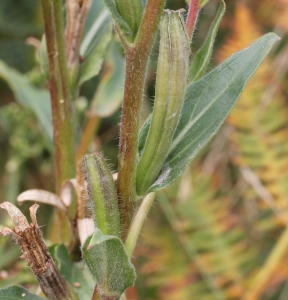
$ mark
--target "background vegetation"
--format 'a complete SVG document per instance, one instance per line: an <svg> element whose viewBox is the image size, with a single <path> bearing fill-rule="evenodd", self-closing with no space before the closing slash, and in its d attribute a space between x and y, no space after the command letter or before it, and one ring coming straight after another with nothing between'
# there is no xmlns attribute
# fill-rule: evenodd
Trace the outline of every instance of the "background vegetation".
<svg viewBox="0 0 288 300"><path fill-rule="evenodd" d="M249 83L241 98L219 133L192 164L178 182L159 195L146 224L133 259L138 275L136 287L129 290L129 299L199 299L203 300L216 299L287 299L288 289L288 179L288 104L287 100L288 42L288 0L227 1L227 12L220 27L211 67L221 62L235 52L246 47L264 33L272 30L282 37L282 42L265 61ZM15 88L0 78L0 202L8 201L16 204L17 195L23 191L34 187L54 191L51 141L43 134L44 128L29 101L19 101ZM94 107L93 119L97 131L88 151L103 150L116 171L119 122L119 108L123 84L123 57L116 40L108 46L109 53L99 75L86 82L81 90L81 97L77 102L77 114L79 133L83 130L84 115L89 107ZM0 0L0 59L6 64L24 74L34 87L45 88L46 79L41 70L38 56L43 32L43 24L40 0ZM36 281L24 261L19 259L19 250L9 239L0 237L0 287L19 283L34 292L38 289ZM195 50L201 45L218 6L218 2L211 0L200 14L195 42ZM143 120L149 115L151 104L149 99L153 98L157 51L155 44L155 56L151 60L145 102L143 106ZM37 220L45 233L49 226L51 207L42 205ZM120 90L108 90L113 68ZM107 104L95 101L101 92L114 99L113 103ZM167 5L171 10L185 6L184 1L170 0ZM0 224L9 227L9 221L5 212L0 211ZM0 77L2 76L2 62L0 62ZM24 204L23 211L27 210L28 205Z"/></svg>

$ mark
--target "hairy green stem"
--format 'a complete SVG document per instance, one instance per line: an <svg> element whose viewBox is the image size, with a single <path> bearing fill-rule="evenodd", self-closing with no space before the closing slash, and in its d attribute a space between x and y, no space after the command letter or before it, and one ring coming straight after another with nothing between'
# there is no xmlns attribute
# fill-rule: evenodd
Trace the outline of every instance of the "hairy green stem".
<svg viewBox="0 0 288 300"><path fill-rule="evenodd" d="M119 170L118 177L118 192L121 217L123 231L121 236L125 239L129 225L133 215L134 205L136 198L136 171L138 144L138 137L140 112L144 89L146 72L149 56L154 40L155 33L157 32L158 26L164 5L166 0L148 0L139 30L134 44L130 45L123 45L125 49L126 63L126 73L121 125L120 134L119 157L118 166Z"/></svg>
<svg viewBox="0 0 288 300"><path fill-rule="evenodd" d="M56 178L56 190L58 194L62 183L66 180L75 177L75 162L74 139L73 110L71 92L66 61L64 34L63 3L61 0L42 0L42 5L46 38L49 67L49 87L51 100L53 124L54 136L54 147ZM56 220L58 236L61 236L61 232L65 227L60 226L59 222L62 223L65 216L56 210Z"/></svg>

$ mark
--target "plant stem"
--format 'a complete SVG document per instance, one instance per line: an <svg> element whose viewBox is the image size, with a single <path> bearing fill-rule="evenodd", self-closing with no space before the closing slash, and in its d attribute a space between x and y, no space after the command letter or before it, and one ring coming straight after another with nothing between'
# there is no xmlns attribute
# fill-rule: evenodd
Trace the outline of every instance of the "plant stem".
<svg viewBox="0 0 288 300"><path fill-rule="evenodd" d="M44 19L48 58L49 62L49 87L51 100L54 136L54 142L56 179L56 191L59 195L61 184L66 180L75 177L75 162L74 139L73 112L71 92L67 68L64 37L64 29L62 0L42 0L42 6ZM53 222L55 220L54 231L52 228L52 234L55 243L61 236L68 235L62 231L68 226L63 226L65 218L63 213L56 209Z"/></svg>
<svg viewBox="0 0 288 300"><path fill-rule="evenodd" d="M131 258L138 239L141 230L148 213L154 201L156 194L157 193L150 193L145 197L132 221L130 226L125 244L125 246L128 256Z"/></svg>
<svg viewBox="0 0 288 300"><path fill-rule="evenodd" d="M119 204L123 231L121 236L125 239L129 225L133 215L134 205L136 198L136 173L138 142L138 137L140 112L144 89L147 65L154 39L162 13L162 9L164 8L165 0L148 0L140 27L134 44L128 45L123 45L125 49L126 63L126 73L124 94L124 98L122 108L122 116L120 132L119 159L118 162L118 188Z"/></svg>
<svg viewBox="0 0 288 300"><path fill-rule="evenodd" d="M189 7L188 16L187 15L186 25L187 33L190 40L192 39L195 28L195 26L197 21L198 15L200 8L200 0L191 0Z"/></svg>

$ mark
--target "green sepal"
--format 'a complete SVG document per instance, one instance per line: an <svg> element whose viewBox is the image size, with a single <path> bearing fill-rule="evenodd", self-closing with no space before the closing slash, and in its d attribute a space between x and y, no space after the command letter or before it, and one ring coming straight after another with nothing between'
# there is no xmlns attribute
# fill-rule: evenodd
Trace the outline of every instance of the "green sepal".
<svg viewBox="0 0 288 300"><path fill-rule="evenodd" d="M136 277L135 269L132 264L127 254L124 246L119 237L109 235L105 235L98 229L96 229L93 235L88 238L85 242L82 249L84 259L95 278L97 282L97 288L100 295L108 297L109 295L113 299L121 296L124 291L129 287L134 285Z"/></svg>
<svg viewBox="0 0 288 300"><path fill-rule="evenodd" d="M89 204L92 209L92 213L94 217L95 225L98 228L105 234L109 234L119 236L120 234L120 227L118 203L115 184L110 169L101 153L93 153L87 154L83 157L83 167L89 200Z"/></svg>

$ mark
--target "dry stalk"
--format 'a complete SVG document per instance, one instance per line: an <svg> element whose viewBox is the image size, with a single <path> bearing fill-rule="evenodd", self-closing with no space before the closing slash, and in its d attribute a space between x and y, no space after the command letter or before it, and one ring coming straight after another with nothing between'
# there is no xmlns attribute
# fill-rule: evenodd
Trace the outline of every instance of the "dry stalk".
<svg viewBox="0 0 288 300"><path fill-rule="evenodd" d="M37 223L36 214L39 205L35 204L30 207L30 213L33 224L29 224L26 218L19 209L12 204L7 202L5 202L0 205L1 208L6 209L13 221L15 228L11 229L5 227L0 232L1 235L5 236L11 234L15 239L21 249L22 255L21 257L27 261L28 265L37 279L40 285L40 287L45 296L50 300L57 300L61 299L66 300L78 299L78 296L74 293L69 285L61 275L50 254L42 237L42 235Z"/></svg>

